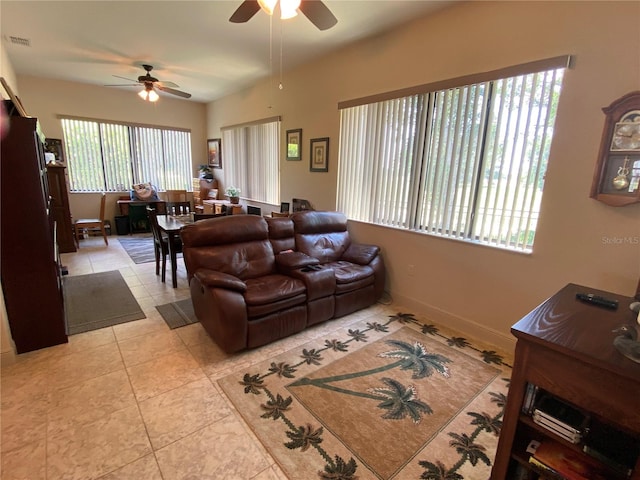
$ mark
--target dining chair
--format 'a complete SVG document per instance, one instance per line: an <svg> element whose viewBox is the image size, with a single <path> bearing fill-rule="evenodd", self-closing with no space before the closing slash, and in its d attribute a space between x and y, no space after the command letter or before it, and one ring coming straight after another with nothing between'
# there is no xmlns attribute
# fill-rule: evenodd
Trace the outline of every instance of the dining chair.
<svg viewBox="0 0 640 480"><path fill-rule="evenodd" d="M80 234L85 230L90 231L101 231L105 244L108 245L108 241L105 226L105 210L106 194L103 192L101 197L99 218L76 219L74 223L74 230L76 243L79 247Z"/></svg>
<svg viewBox="0 0 640 480"><path fill-rule="evenodd" d="M166 208L167 214L174 215L184 215L189 214L192 210L190 201L177 201L175 202L166 202Z"/></svg>
<svg viewBox="0 0 640 480"><path fill-rule="evenodd" d="M166 278L166 260L169 253L169 239L167 235L162 233L158 225L156 210L150 207L147 207L147 213L154 240L154 250L156 266L156 275L160 275L160 258L162 255L162 268L161 279L164 284ZM174 247L177 252L182 252L182 242L177 236L174 240Z"/></svg>

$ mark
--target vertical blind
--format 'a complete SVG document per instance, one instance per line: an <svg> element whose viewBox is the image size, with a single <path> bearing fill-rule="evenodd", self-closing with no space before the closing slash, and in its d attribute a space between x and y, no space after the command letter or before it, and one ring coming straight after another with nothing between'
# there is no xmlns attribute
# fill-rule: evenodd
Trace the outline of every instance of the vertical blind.
<svg viewBox="0 0 640 480"><path fill-rule="evenodd" d="M564 69L554 69L364 104L341 109L338 185L338 208L356 220L471 241L522 251L531 251L540 209L544 179Z"/></svg>
<svg viewBox="0 0 640 480"><path fill-rule="evenodd" d="M269 119L265 121L223 128L222 133L223 137L222 146L225 159L225 178L228 186L234 186L240 188L242 197L253 200L273 204L280 204L279 165L280 119Z"/></svg>
<svg viewBox="0 0 640 480"><path fill-rule="evenodd" d="M70 190L76 192L117 191L128 191L132 184L150 182L161 190L174 189L192 189L191 135L188 131L68 118L61 118L68 166Z"/></svg>

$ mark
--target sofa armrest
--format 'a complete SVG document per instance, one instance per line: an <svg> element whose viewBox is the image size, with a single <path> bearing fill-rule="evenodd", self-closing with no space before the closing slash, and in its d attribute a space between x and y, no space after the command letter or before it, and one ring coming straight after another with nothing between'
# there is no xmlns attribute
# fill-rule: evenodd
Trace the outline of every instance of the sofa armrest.
<svg viewBox="0 0 640 480"><path fill-rule="evenodd" d="M319 260L301 252L291 251L286 251L276 255L275 260L278 267L285 270L291 270L301 268L306 266L319 264Z"/></svg>
<svg viewBox="0 0 640 480"><path fill-rule="evenodd" d="M379 254L380 248L374 245L360 244L356 244L352 243L344 253L340 259L361 265L367 265Z"/></svg>
<svg viewBox="0 0 640 480"><path fill-rule="evenodd" d="M211 288L222 288L236 291L242 293L246 291L247 287L244 281L232 275L208 269L198 269L194 275L202 285Z"/></svg>

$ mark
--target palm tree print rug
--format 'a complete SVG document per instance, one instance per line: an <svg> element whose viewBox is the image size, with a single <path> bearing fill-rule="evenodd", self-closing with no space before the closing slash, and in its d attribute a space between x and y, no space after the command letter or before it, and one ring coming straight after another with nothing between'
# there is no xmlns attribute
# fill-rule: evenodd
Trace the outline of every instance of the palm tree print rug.
<svg viewBox="0 0 640 480"><path fill-rule="evenodd" d="M291 479L421 479L440 480L485 479L489 477L504 413L510 368L495 351L478 349L465 338L445 335L438 326L421 324L410 314L401 313L374 321L369 318L327 338L318 340L258 365L219 380L220 385L263 444Z"/></svg>

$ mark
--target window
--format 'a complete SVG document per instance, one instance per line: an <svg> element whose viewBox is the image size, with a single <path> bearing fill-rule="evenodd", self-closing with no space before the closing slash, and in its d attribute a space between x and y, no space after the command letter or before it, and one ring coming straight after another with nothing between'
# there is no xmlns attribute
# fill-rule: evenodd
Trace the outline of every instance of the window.
<svg viewBox="0 0 640 480"><path fill-rule="evenodd" d="M280 117L257 121L249 124L231 126L222 128L222 147L225 160L225 178L227 186L234 186L240 188L242 197L252 200L276 205L280 203L279 174L279 159Z"/></svg>
<svg viewBox="0 0 640 480"><path fill-rule="evenodd" d="M497 77L472 83L462 83L435 90L418 92L400 96L392 92L387 99L367 103L366 98L341 106L338 188L338 208L352 219L527 252L532 250L563 73L569 57L559 57L543 63L546 69L540 70L538 61L533 66L534 71L502 78L491 72L484 75Z"/></svg>
<svg viewBox="0 0 640 480"><path fill-rule="evenodd" d="M105 191L109 192L128 191L132 184L150 182L161 190L174 189L183 189L192 190L191 136L189 131L66 118L62 118L63 133L67 157L70 191L75 192L90 192Z"/></svg>

